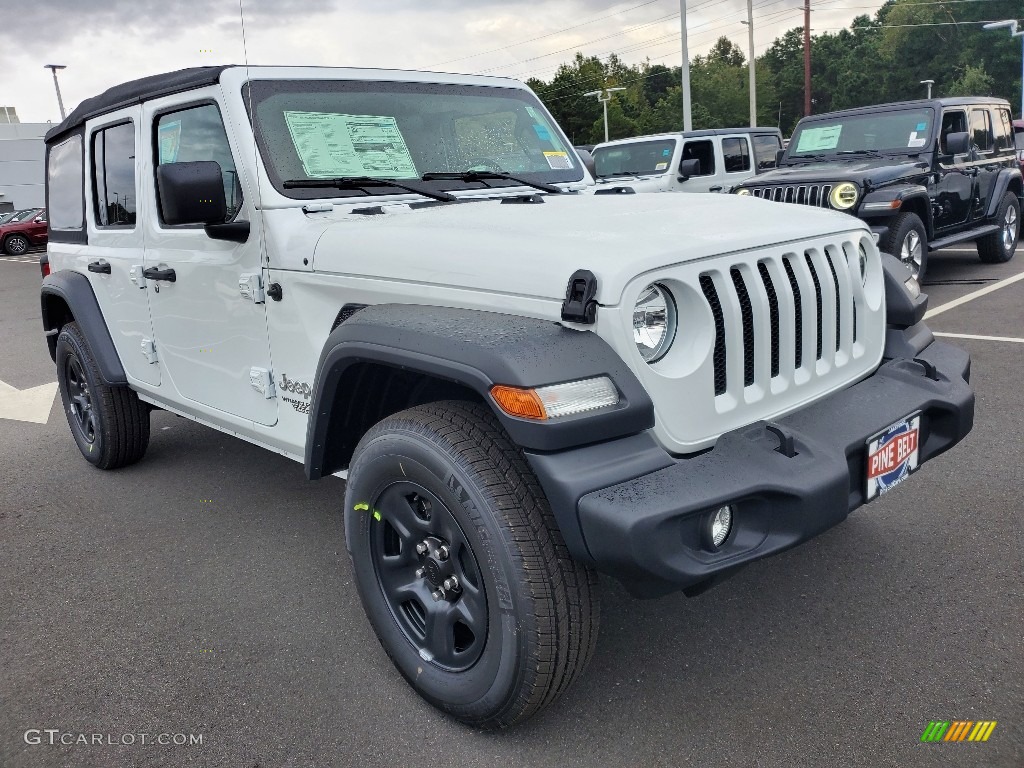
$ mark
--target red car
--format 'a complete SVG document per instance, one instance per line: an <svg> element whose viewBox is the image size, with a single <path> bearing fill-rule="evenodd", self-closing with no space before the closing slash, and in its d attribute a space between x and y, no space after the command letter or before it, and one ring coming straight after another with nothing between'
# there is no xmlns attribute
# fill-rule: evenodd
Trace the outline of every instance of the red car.
<svg viewBox="0 0 1024 768"><path fill-rule="evenodd" d="M46 210L37 208L22 211L6 223L0 226L0 244L4 253L11 255L23 255L31 246L46 245L48 238L48 228Z"/></svg>
<svg viewBox="0 0 1024 768"><path fill-rule="evenodd" d="M1021 167L1022 173L1024 173L1024 119L1013 121L1014 136L1015 142L1015 148L1017 152L1018 161Z"/></svg>

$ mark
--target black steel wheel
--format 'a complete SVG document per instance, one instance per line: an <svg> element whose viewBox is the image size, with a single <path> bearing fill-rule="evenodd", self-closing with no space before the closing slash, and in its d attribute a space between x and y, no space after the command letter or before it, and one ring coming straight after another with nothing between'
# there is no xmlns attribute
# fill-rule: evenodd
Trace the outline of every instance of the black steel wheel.
<svg viewBox="0 0 1024 768"><path fill-rule="evenodd" d="M113 469L131 464L142 458L148 446L150 431L148 406L139 400L136 393L127 386L111 386L104 382L87 340L78 325L73 322L63 326L57 339L56 352L58 382L62 403L73 436L85 460L102 469Z"/></svg>
<svg viewBox="0 0 1024 768"><path fill-rule="evenodd" d="M595 572L570 558L548 504L521 451L513 446L491 412L480 404L443 402L414 407L383 420L361 439L351 463L346 490L346 537L360 599L384 650L407 681L430 703L464 722L482 728L505 727L522 721L557 699L580 674L593 654L599 619Z"/></svg>

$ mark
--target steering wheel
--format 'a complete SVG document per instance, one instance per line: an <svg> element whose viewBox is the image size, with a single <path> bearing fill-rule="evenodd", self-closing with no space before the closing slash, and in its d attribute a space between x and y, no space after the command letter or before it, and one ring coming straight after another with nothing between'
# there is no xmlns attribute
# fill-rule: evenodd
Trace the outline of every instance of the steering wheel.
<svg viewBox="0 0 1024 768"><path fill-rule="evenodd" d="M488 171L489 172L501 173L506 172L499 162L491 158L482 156L478 156L469 159L466 164L466 170Z"/></svg>

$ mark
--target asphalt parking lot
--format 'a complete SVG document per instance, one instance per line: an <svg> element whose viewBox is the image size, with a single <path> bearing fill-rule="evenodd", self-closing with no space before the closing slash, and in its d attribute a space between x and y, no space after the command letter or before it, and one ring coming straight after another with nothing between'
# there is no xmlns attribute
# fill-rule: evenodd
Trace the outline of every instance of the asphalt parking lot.
<svg viewBox="0 0 1024 768"><path fill-rule="evenodd" d="M81 460L56 403L45 424L0 419L0 767L44 766L516 766L1024 766L1024 519L1020 499L1024 484L1024 278L1024 253L1006 265L981 265L969 246L934 257L930 268L931 328L970 350L978 399L975 430L961 446L924 466L916 477L805 546L752 566L701 597L634 601L614 581L603 579L603 623L596 658L581 683L541 716L512 732L478 733L447 719L420 700L394 670L369 629L356 596L342 537L342 480L305 481L301 465L164 412L154 413L151 447L141 464L114 473L98 472ZM0 258L0 381L22 391L56 380L39 326L38 268L28 259ZM48 745L45 728L71 734L201 734L201 745ZM931 720L998 721L987 743L923 744L919 736ZM29 729L42 732L42 745L25 743Z"/></svg>

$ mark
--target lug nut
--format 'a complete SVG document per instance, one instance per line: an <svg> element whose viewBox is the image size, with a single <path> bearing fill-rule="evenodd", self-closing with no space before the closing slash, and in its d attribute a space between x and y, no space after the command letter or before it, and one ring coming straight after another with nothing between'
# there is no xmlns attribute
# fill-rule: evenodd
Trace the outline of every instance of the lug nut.
<svg viewBox="0 0 1024 768"><path fill-rule="evenodd" d="M452 576L453 577L448 578L443 582L443 586L446 591L451 591L459 589L459 583L456 577Z"/></svg>
<svg viewBox="0 0 1024 768"><path fill-rule="evenodd" d="M427 554L429 547L425 542L421 542L416 545L416 551L419 555L423 555Z"/></svg>
<svg viewBox="0 0 1024 768"><path fill-rule="evenodd" d="M425 569L421 567L417 569L416 568L415 575L416 577L421 579L425 577Z"/></svg>
<svg viewBox="0 0 1024 768"><path fill-rule="evenodd" d="M449 555L449 548L445 545L441 545L437 551L437 555L438 559L443 561L448 559Z"/></svg>
<svg viewBox="0 0 1024 768"><path fill-rule="evenodd" d="M435 602L440 601L444 598L444 592L439 590L431 592L431 596Z"/></svg>

